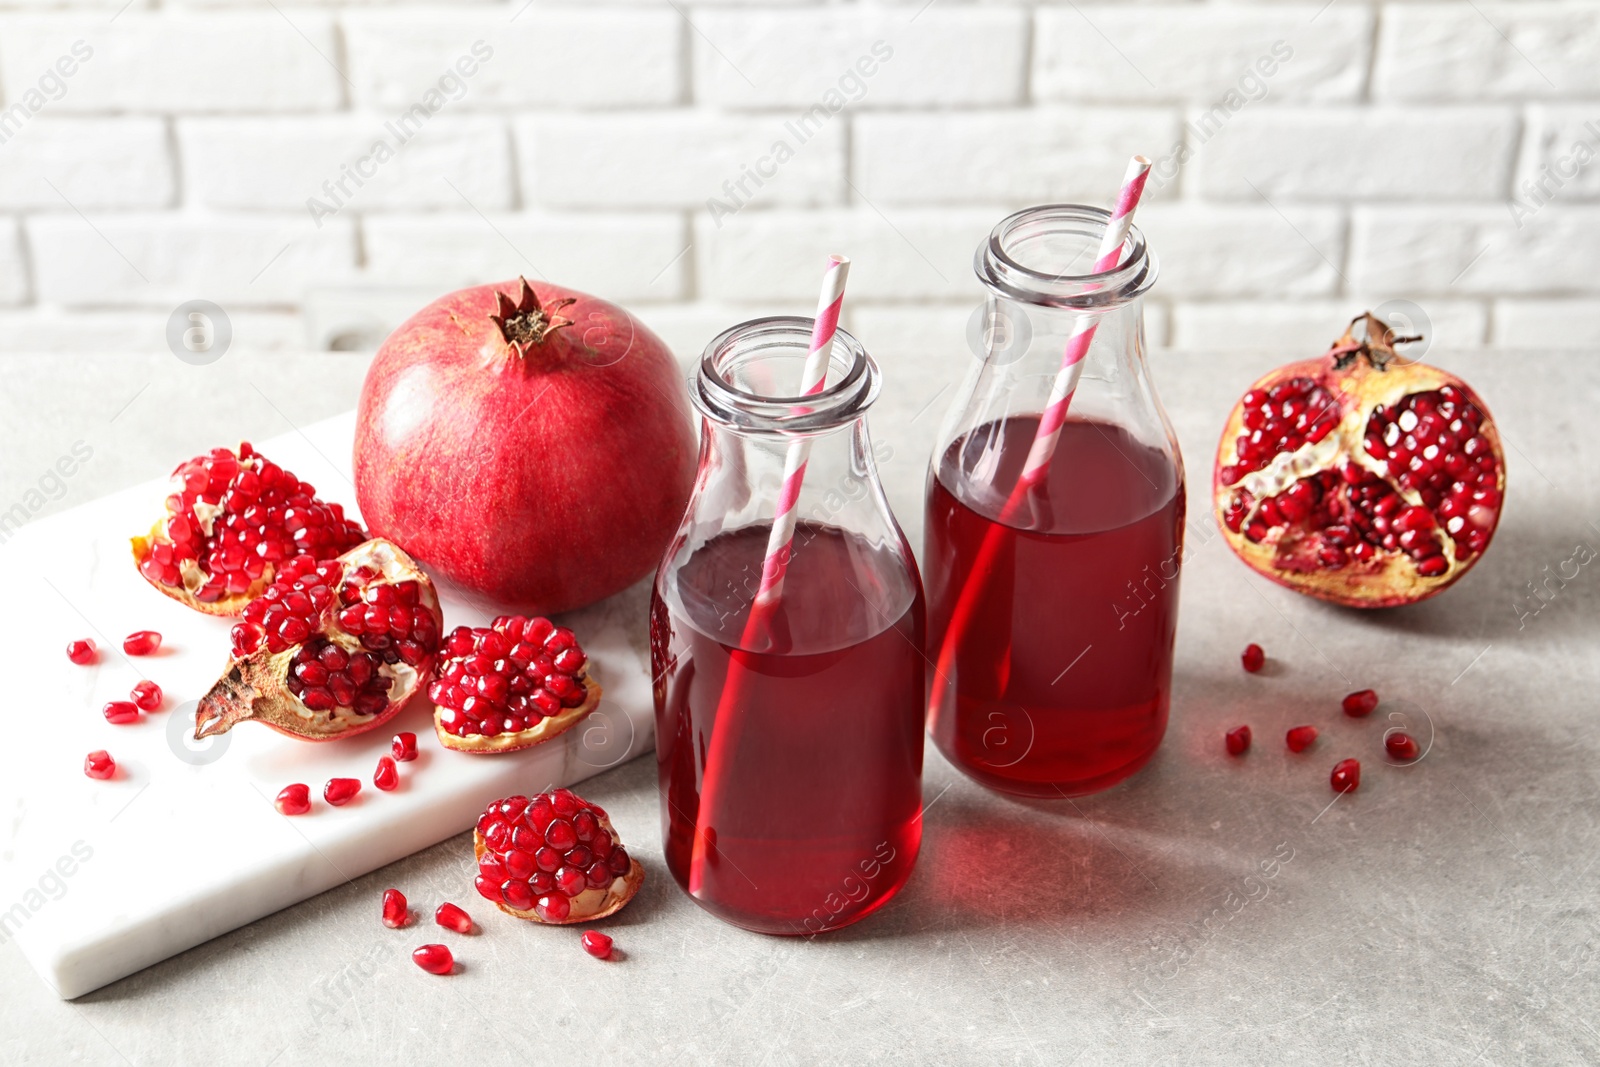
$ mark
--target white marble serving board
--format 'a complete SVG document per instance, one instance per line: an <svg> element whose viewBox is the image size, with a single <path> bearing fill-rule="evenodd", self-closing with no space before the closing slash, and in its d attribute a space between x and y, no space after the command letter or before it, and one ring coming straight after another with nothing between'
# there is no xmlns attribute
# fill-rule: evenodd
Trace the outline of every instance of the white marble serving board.
<svg viewBox="0 0 1600 1067"><path fill-rule="evenodd" d="M422 695L386 727L351 740L311 745L250 722L198 746L189 739L195 702L216 678L227 659L229 620L204 617L147 587L131 560L128 540L159 517L165 481L142 485L30 524L0 547L0 656L5 664L4 738L0 740L0 816L8 826L0 866L0 941L13 938L38 972L64 999L83 994L470 828L484 805L496 797L574 783L654 748L645 583L561 620L578 632L604 689L603 702L585 723L550 743L518 754L484 757L449 752L438 745ZM354 416L347 414L280 438L255 442L263 453L355 511L349 471ZM146 676L163 686L166 705L134 726L110 726L99 711ZM399 729L418 734L420 758L402 765L400 789L386 794L371 787L372 771ZM497 610L440 581L445 627L486 622ZM293 781L309 784L316 802L311 814L286 819L272 807L277 791ZM137 629L158 629L166 639L159 655L143 658L124 657L120 640ZM320 800L325 780L345 776L364 780L360 797L341 809ZM104 747L118 761L111 781L92 781L81 772L86 753ZM77 667L64 655L67 642L88 635L102 648L97 666Z"/></svg>

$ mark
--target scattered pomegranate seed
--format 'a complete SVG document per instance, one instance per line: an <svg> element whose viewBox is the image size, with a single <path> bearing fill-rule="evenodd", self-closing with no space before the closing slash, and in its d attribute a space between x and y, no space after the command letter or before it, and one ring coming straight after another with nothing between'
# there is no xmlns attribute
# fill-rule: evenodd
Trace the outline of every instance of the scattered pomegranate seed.
<svg viewBox="0 0 1600 1067"><path fill-rule="evenodd" d="M159 632L148 630L141 630L128 635L123 642L123 650L130 656L144 656L152 654L158 650L162 641L162 636Z"/></svg>
<svg viewBox="0 0 1600 1067"><path fill-rule="evenodd" d="M1255 673L1260 671L1264 665L1265 659L1264 651L1259 645L1252 643L1246 647L1241 656L1241 660L1244 670L1250 673Z"/></svg>
<svg viewBox="0 0 1600 1067"><path fill-rule="evenodd" d="M116 771L116 763L106 750L97 750L88 754L84 763L84 774L93 779L105 780L113 777Z"/></svg>
<svg viewBox="0 0 1600 1067"><path fill-rule="evenodd" d="M407 923L409 915L406 897L397 889L392 888L385 890L382 899L382 921L385 926L394 929L402 927Z"/></svg>
<svg viewBox="0 0 1600 1067"><path fill-rule="evenodd" d="M1415 739L1403 731L1396 731L1385 736L1385 749L1391 757L1405 761L1417 760L1421 749Z"/></svg>
<svg viewBox="0 0 1600 1067"><path fill-rule="evenodd" d="M453 957L449 949L441 944L426 944L413 951L413 960L418 966L432 974L445 975L452 971L454 964Z"/></svg>
<svg viewBox="0 0 1600 1067"><path fill-rule="evenodd" d="M1373 690L1367 689L1348 694L1343 700L1342 705L1345 714L1352 717L1367 717L1378 705L1379 701L1378 694Z"/></svg>
<svg viewBox="0 0 1600 1067"><path fill-rule="evenodd" d="M1343 793L1354 791L1360 786L1360 765L1357 759L1344 759L1337 763L1333 769L1330 780L1332 787L1336 792Z"/></svg>
<svg viewBox="0 0 1600 1067"><path fill-rule="evenodd" d="M598 931L590 930L583 934L581 940L582 946L587 953L598 959L606 959L610 957L613 945L613 938Z"/></svg>
<svg viewBox="0 0 1600 1067"><path fill-rule="evenodd" d="M438 925L455 931L462 934L470 933L473 923L469 915L461 907L449 902L445 902L438 907L435 914L435 920Z"/></svg>
<svg viewBox="0 0 1600 1067"><path fill-rule="evenodd" d="M417 755L417 742L416 735L411 732L403 732L395 735L392 742L392 755L394 760L398 762L407 762L415 760Z"/></svg>
<svg viewBox="0 0 1600 1067"><path fill-rule="evenodd" d="M1227 732L1225 736L1226 749L1230 755L1240 756L1250 748L1252 737L1251 728L1247 725L1242 725Z"/></svg>
<svg viewBox="0 0 1600 1067"><path fill-rule="evenodd" d="M373 783L380 791L392 791L397 788L399 779L396 763L390 756L380 757L373 779Z"/></svg>
<svg viewBox="0 0 1600 1067"><path fill-rule="evenodd" d="M309 788L306 784L296 783L285 787L278 795L275 801L275 807L282 815L291 816L305 814L310 810Z"/></svg>
<svg viewBox="0 0 1600 1067"><path fill-rule="evenodd" d="M1292 728L1287 732L1286 741L1288 748L1295 753L1303 752L1307 748L1317 739L1319 733L1316 727L1311 725L1303 725Z"/></svg>
<svg viewBox="0 0 1600 1067"><path fill-rule="evenodd" d="M70 661L79 665L91 665L97 660L97 646L93 640L86 638L70 642L67 647L67 654Z"/></svg>
<svg viewBox="0 0 1600 1067"><path fill-rule="evenodd" d="M161 706L163 696L161 688L154 681L142 680L134 686L130 694L133 701L140 708L145 711L155 711Z"/></svg>
<svg viewBox="0 0 1600 1067"><path fill-rule="evenodd" d="M357 795L361 788L361 783L358 779L350 778L334 778L327 782L324 789L324 799L333 806L342 806Z"/></svg>
<svg viewBox="0 0 1600 1067"><path fill-rule="evenodd" d="M111 701L104 705L103 714L107 722L118 725L128 724L138 721L140 714L139 707L131 701Z"/></svg>

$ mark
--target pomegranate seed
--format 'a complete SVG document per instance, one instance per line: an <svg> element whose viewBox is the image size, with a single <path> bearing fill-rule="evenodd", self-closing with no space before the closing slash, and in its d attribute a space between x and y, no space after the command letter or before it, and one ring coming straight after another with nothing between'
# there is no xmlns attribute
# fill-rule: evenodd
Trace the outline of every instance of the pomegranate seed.
<svg viewBox="0 0 1600 1067"><path fill-rule="evenodd" d="M380 758L374 775L373 782L376 788L383 791L392 791L398 787L398 774L395 762L389 755Z"/></svg>
<svg viewBox="0 0 1600 1067"><path fill-rule="evenodd" d="M407 924L409 916L408 906L406 898L398 889L391 888L384 891L382 898L381 918L384 925L390 928L400 928Z"/></svg>
<svg viewBox="0 0 1600 1067"><path fill-rule="evenodd" d="M342 806L357 795L361 788L361 783L358 779L350 778L334 778L327 782L324 789L324 799L333 806Z"/></svg>
<svg viewBox="0 0 1600 1067"><path fill-rule="evenodd" d="M1398 760L1409 761L1417 759L1420 753L1420 748L1415 739L1403 731L1396 731L1385 736L1385 748L1389 755Z"/></svg>
<svg viewBox="0 0 1600 1067"><path fill-rule="evenodd" d="M86 638L70 642L67 647L67 654L70 661L79 665L91 665L97 660L97 646L93 640Z"/></svg>
<svg viewBox="0 0 1600 1067"><path fill-rule="evenodd" d="M103 706L103 715L107 722L119 725L136 722L140 717L140 708L131 701L112 701Z"/></svg>
<svg viewBox="0 0 1600 1067"><path fill-rule="evenodd" d="M567 919L570 913L570 901L568 897L558 894L551 894L539 898L535 907L536 914L545 921L558 923Z"/></svg>
<svg viewBox="0 0 1600 1067"><path fill-rule="evenodd" d="M302 815L310 811L311 805L309 797L309 787L304 784L297 783L287 786L281 790L275 801L275 806L279 813L288 816Z"/></svg>
<svg viewBox="0 0 1600 1067"><path fill-rule="evenodd" d="M1343 699L1342 707L1345 714L1352 717L1367 717L1378 705L1379 701L1378 694L1373 690L1368 689L1350 693Z"/></svg>
<svg viewBox="0 0 1600 1067"><path fill-rule="evenodd" d="M1240 756L1250 748L1252 737L1251 728L1247 725L1242 725L1227 732L1225 736L1226 749L1230 755Z"/></svg>
<svg viewBox="0 0 1600 1067"><path fill-rule="evenodd" d="M436 663L427 693L437 707L436 718L446 747L474 749L481 743L451 740L520 732L538 725L545 718L584 704L588 691L585 681L587 659L570 630L556 627L548 619L501 615L487 628L456 627L443 641L443 655Z"/></svg>
<svg viewBox="0 0 1600 1067"><path fill-rule="evenodd" d="M407 762L415 760L417 755L417 742L416 735L411 732L403 732L395 735L392 741L392 758L399 762Z"/></svg>
<svg viewBox="0 0 1600 1067"><path fill-rule="evenodd" d="M1250 673L1255 673L1261 670L1265 661L1264 651L1259 645L1252 643L1247 646L1241 656L1241 660L1244 670Z"/></svg>
<svg viewBox="0 0 1600 1067"><path fill-rule="evenodd" d="M422 969L436 975L445 975L452 972L454 965L453 957L448 947L441 944L426 944L413 951L413 961Z"/></svg>
<svg viewBox="0 0 1600 1067"><path fill-rule="evenodd" d="M1336 792L1345 793L1356 790L1360 783L1360 765L1357 759L1344 759L1337 763L1333 769L1330 779L1332 787Z"/></svg>
<svg viewBox="0 0 1600 1067"><path fill-rule="evenodd" d="M438 925L455 931L462 934L470 933L473 923L469 915L460 907L450 902L444 902L437 908L435 915L435 920Z"/></svg>
<svg viewBox="0 0 1600 1067"><path fill-rule="evenodd" d="M606 959L610 957L613 945L613 938L598 931L591 930L585 932L581 939L582 946L587 953L598 959Z"/></svg>
<svg viewBox="0 0 1600 1067"><path fill-rule="evenodd" d="M113 777L116 771L116 763L106 750L97 750L88 754L84 763L84 774L93 779L105 780Z"/></svg>
<svg viewBox="0 0 1600 1067"><path fill-rule="evenodd" d="M147 630L140 630L128 635L123 642L123 649L129 656L144 656L152 654L159 649L162 641L162 636L159 632Z"/></svg>
<svg viewBox="0 0 1600 1067"><path fill-rule="evenodd" d="M1312 744L1318 737L1318 729L1310 724L1292 728L1287 732L1286 741L1288 748L1295 753L1302 752Z"/></svg>
<svg viewBox="0 0 1600 1067"><path fill-rule="evenodd" d="M133 701L140 708L145 711L155 711L160 707L163 696L161 688L154 681L142 680L135 685L130 695Z"/></svg>

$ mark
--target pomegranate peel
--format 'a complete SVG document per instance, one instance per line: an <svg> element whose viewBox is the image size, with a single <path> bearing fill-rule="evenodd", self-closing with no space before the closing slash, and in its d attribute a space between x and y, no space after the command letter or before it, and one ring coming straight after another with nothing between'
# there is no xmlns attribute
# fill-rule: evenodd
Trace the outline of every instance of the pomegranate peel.
<svg viewBox="0 0 1600 1067"><path fill-rule="evenodd" d="M172 474L172 491L165 500L166 514L155 522L147 535L132 538L132 552L142 577L160 592L205 614L234 615L272 583L276 567L300 554L328 560L366 539L361 526L345 517L342 506L320 500L314 487L263 457L247 441L234 450L218 448L180 464Z"/></svg>
<svg viewBox="0 0 1600 1067"><path fill-rule="evenodd" d="M302 740L325 741L366 732L391 719L422 684L432 666L443 615L431 580L398 545L376 538L347 551L336 560L317 565L305 556L286 566L280 580L244 608L245 621L233 628L234 651L222 676L199 702L195 739L227 732L242 721L257 721ZM397 609L404 616L407 636L373 630L378 619L388 628Z"/></svg>
<svg viewBox="0 0 1600 1067"><path fill-rule="evenodd" d="M1400 337L1369 312L1353 319L1343 336L1322 357L1285 365L1258 380L1232 410L1220 439L1213 481L1215 512L1227 543L1240 558L1263 576L1308 595L1350 607L1383 607L1410 603L1435 595L1459 579L1485 551L1497 525L1506 483L1501 441L1486 406L1467 384L1443 369L1404 359L1394 347L1420 338Z"/></svg>

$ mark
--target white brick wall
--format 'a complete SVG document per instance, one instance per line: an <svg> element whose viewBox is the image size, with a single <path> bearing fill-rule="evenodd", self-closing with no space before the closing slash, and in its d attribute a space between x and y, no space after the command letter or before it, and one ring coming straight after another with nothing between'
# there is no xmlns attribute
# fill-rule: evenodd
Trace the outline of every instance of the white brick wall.
<svg viewBox="0 0 1600 1067"><path fill-rule="evenodd" d="M979 297L971 254L991 225L1014 208L1046 200L1105 201L1134 150L1158 161L1141 219L1163 268L1147 313L1152 341L1189 347L1253 342L1302 352L1321 346L1357 309L1403 298L1422 306L1441 344L1600 348L1600 4L1590 0L1295 0L1291 2L972 0L278 0L0 0L0 349L161 348L165 316L179 301L204 296L228 308L240 345L371 345L418 304L455 286L526 272L623 300L689 358L718 330L746 316L808 310L821 256L843 250L855 259L847 321L877 353L959 371L964 321Z"/></svg>

